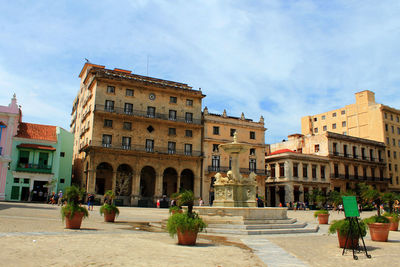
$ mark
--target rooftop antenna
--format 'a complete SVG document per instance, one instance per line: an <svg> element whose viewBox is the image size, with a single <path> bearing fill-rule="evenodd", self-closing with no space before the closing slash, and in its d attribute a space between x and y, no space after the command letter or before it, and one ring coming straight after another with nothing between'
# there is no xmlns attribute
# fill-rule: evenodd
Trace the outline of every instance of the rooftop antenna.
<svg viewBox="0 0 400 267"><path fill-rule="evenodd" d="M86 63L90 63L90 62L86 57L85 59Z"/></svg>
<svg viewBox="0 0 400 267"><path fill-rule="evenodd" d="M148 76L148 72L149 62L149 55L147 55L147 69L146 76Z"/></svg>

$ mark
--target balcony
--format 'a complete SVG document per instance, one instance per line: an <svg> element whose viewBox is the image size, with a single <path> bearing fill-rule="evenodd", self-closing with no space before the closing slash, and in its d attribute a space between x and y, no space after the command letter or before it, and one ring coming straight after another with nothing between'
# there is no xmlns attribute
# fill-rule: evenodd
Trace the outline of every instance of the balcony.
<svg viewBox="0 0 400 267"><path fill-rule="evenodd" d="M357 155L352 155L347 153L331 152L330 151L329 156L338 157L342 157L359 160L368 161L377 162L377 159L373 157L369 157L362 155L361 156ZM384 163L384 158L383 160L382 158L378 160L380 163Z"/></svg>
<svg viewBox="0 0 400 267"><path fill-rule="evenodd" d="M225 166L214 166L210 165L212 166L208 166L208 172L221 172L225 173L229 171L230 169L229 167ZM264 169L254 169L250 170L249 168L240 168L239 171L242 174L250 174L253 170L256 174L260 175L264 175L266 174Z"/></svg>
<svg viewBox="0 0 400 267"><path fill-rule="evenodd" d="M335 174L331 174L331 179L337 179L355 181L364 181L383 182L389 182L390 178L384 178L386 177L379 178L381 177L371 177L369 176L365 177L361 176L349 175L340 174L335 176Z"/></svg>
<svg viewBox="0 0 400 267"><path fill-rule="evenodd" d="M27 163L18 163L16 169L16 171L26 172L43 173L52 173L52 166L50 165L35 164Z"/></svg>
<svg viewBox="0 0 400 267"><path fill-rule="evenodd" d="M148 113L148 111L134 110L130 110L128 111L124 108L107 107L103 105L97 105L99 104L95 105L95 111L101 111L113 113L117 114L121 114L129 116L135 116L145 118L153 118L160 119L168 121L182 122L192 124L196 124L200 125L201 123L201 119L194 119L187 117L180 117L178 116L173 119L170 119L169 113Z"/></svg>
<svg viewBox="0 0 400 267"><path fill-rule="evenodd" d="M212 166L208 166L208 172L221 172L225 173L229 171L230 169L229 167L225 166L214 166L210 165Z"/></svg>
<svg viewBox="0 0 400 267"><path fill-rule="evenodd" d="M142 152L153 153L163 154L168 155L172 155L170 154L176 155L193 156L197 157L202 156L202 155L201 151L187 151L183 149L176 149L175 148L174 153L171 153L171 148L170 150L167 146L163 147L147 147L144 145L134 145L118 144L114 144L98 142L93 142L93 140L90 144L82 145L80 150L85 150L91 147L100 147L108 149L114 149L128 151Z"/></svg>

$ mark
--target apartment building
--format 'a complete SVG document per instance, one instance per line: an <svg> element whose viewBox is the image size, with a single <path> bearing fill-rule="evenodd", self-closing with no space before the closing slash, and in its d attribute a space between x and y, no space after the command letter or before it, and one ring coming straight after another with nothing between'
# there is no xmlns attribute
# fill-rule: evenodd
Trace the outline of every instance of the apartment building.
<svg viewBox="0 0 400 267"><path fill-rule="evenodd" d="M61 191L65 192L66 187L71 186L72 158L72 151L73 135L69 132L58 126L54 126L19 122L17 134L13 137L12 148L12 158L10 167L7 173L7 179L5 191L5 199L8 201L46 201L48 196L52 191L56 192Z"/></svg>
<svg viewBox="0 0 400 267"><path fill-rule="evenodd" d="M361 183L365 183L373 186L383 193L388 189L389 181L388 172L386 166L386 145L382 142L329 132L325 132L322 134L305 136L301 134L295 134L288 136L288 140L278 143L270 145L266 160L268 174L266 186L267 195L270 195L270 201L271 205L282 203L282 201L303 201L296 192L306 192L316 188L326 192L333 190L344 192L350 189L355 189L357 184Z"/></svg>
<svg viewBox="0 0 400 267"><path fill-rule="evenodd" d="M97 194L99 198L108 190L113 190L125 205L153 206L157 199L185 189L193 190L196 197L200 197L202 152L201 139L202 129L202 99L205 95L199 90L194 90L186 84L148 77L134 74L130 71L119 69L106 69L104 66L86 63L79 74L81 81L79 91L74 101L72 112L71 129L75 136L74 147L74 179L82 184L88 192Z"/></svg>
<svg viewBox="0 0 400 267"><path fill-rule="evenodd" d="M374 92L366 90L355 94L356 102L335 110L333 110L316 115L306 116L301 119L302 130L302 134L307 135L317 135L322 134L328 131L332 132L376 141L385 143L387 156L385 161L389 179L389 190L393 191L400 192L400 181L399 183L400 170L400 110L381 104L375 102L375 96Z"/></svg>
<svg viewBox="0 0 400 267"><path fill-rule="evenodd" d="M262 116L258 122L246 118L242 112L241 117L228 116L225 110L222 114L217 114L209 113L207 107L205 107L203 113L204 132L203 141L203 150L204 154L203 169L203 198L207 202L213 199L213 191L214 175L218 172L226 176L227 171L231 169L231 159L228 154L218 147L221 144L229 143L233 142L234 133L237 132L238 142L251 145L249 151L240 155L239 162L240 173L245 176L253 172L257 175L257 193L261 196L265 196L265 134L264 119Z"/></svg>

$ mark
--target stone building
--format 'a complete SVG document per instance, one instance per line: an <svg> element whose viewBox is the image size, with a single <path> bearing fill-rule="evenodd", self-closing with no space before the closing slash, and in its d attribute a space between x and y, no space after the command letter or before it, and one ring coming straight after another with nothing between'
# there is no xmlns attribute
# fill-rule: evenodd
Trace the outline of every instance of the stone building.
<svg viewBox="0 0 400 267"><path fill-rule="evenodd" d="M202 128L202 91L194 90L186 84L137 75L122 69L107 69L103 66L85 63L79 76L81 78L80 89L75 99L72 111L71 130L75 134L74 149L74 179L81 182L88 192L102 196L106 190L113 190L119 199L123 199L125 205L153 206L156 199L166 196L183 189L193 190L196 197L200 197L202 151L201 142Z"/></svg>
<svg viewBox="0 0 400 267"><path fill-rule="evenodd" d="M0 106L0 201L5 199L5 194L6 180L8 168L12 158L12 139L17 133L19 121L19 108L17 104L15 93L12 99L11 98L11 103L7 106Z"/></svg>
<svg viewBox="0 0 400 267"><path fill-rule="evenodd" d="M316 187L326 192L333 190L344 192L349 189L354 189L358 183L366 183L371 185L383 192L388 188L389 180L386 167L385 152L386 147L384 143L366 139L329 132L322 133L324 134L306 136L299 134L290 135L286 141L270 145L268 154L266 158L266 165L269 174L267 180L267 187L270 191L271 205L274 205L273 199L284 201L296 201L300 200L297 191L304 192L310 191ZM276 200L274 204L279 204Z"/></svg>
<svg viewBox="0 0 400 267"><path fill-rule="evenodd" d="M265 196L265 133L264 120L261 115L259 122L255 122L250 119L246 119L243 113L240 117L228 116L225 110L222 115L209 113L207 107L203 111L204 134L203 141L204 162L203 160L203 175L204 179L202 185L203 197L206 203L213 198L213 191L214 175L218 172L226 176L227 171L231 169L231 160L228 154L218 148L219 145L232 142L234 134L237 131L238 142L248 144L252 146L248 152L240 155L239 160L240 173L246 176L253 172L257 175L257 181L258 185L257 192L260 196Z"/></svg>
<svg viewBox="0 0 400 267"><path fill-rule="evenodd" d="M302 130L302 134L307 135L311 134L316 135L322 134L328 131L361 138L373 140L385 143L387 156L385 161L390 181L388 190L400 192L400 184L399 180L400 172L400 110L381 104L375 102L375 94L367 90L355 93L356 102L338 109L311 116L306 116L301 119Z"/></svg>

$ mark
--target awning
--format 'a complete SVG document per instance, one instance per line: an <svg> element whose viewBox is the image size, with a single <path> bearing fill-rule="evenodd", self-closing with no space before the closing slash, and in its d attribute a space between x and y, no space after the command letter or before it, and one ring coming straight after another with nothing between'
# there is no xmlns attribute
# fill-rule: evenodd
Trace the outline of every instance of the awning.
<svg viewBox="0 0 400 267"><path fill-rule="evenodd" d="M16 147L21 148L25 148L36 149L43 150L54 151L57 149L51 146L42 145L36 144L21 144Z"/></svg>

